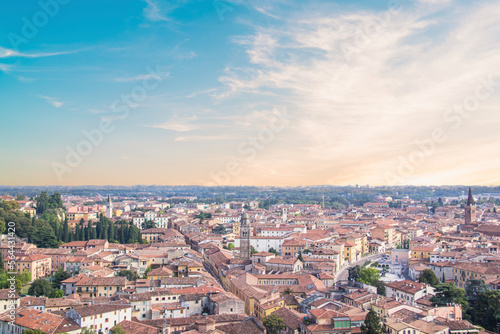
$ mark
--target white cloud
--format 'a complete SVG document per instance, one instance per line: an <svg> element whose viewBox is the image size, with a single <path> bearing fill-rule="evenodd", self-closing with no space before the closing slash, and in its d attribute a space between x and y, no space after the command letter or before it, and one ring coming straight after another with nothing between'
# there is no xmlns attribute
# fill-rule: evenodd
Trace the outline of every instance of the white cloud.
<svg viewBox="0 0 500 334"><path fill-rule="evenodd" d="M74 53L79 51L78 50L74 51L57 52L47 53L29 53L31 54L17 52L17 51L5 48L4 48L0 46L0 58L17 57L34 58L45 57L61 55Z"/></svg>
<svg viewBox="0 0 500 334"><path fill-rule="evenodd" d="M170 76L168 72L165 72L160 75L156 74L143 74L131 77L125 77L115 78L114 81L117 82L133 82L146 80L153 79L161 80L169 77Z"/></svg>
<svg viewBox="0 0 500 334"><path fill-rule="evenodd" d="M63 102L57 101L55 98L47 96L39 95L40 98L45 99L48 103L57 108L63 106Z"/></svg>
<svg viewBox="0 0 500 334"><path fill-rule="evenodd" d="M226 140L231 138L233 137L222 135L209 135L207 136L183 136L174 138L175 143L176 142L185 142L190 141L188 142L199 141L203 141L222 140Z"/></svg>
<svg viewBox="0 0 500 334"><path fill-rule="evenodd" d="M194 116L181 118L175 117L172 118L168 121L160 124L144 125L147 127L156 128L173 131L178 132L187 132L198 129L201 127L193 123L199 118L195 115Z"/></svg>
<svg viewBox="0 0 500 334"><path fill-rule="evenodd" d="M148 5L143 9L143 13L145 17L149 20L153 22L164 21L171 21L169 14L179 7L181 7L190 2L190 0L175 0L171 1L153 0L144 0Z"/></svg>
<svg viewBox="0 0 500 334"><path fill-rule="evenodd" d="M314 14L295 13L285 25L257 28L255 34L237 40L247 51L251 65L241 68L229 68L220 80L228 88L220 97L250 94L276 94L275 103L288 105L296 117L284 140L261 157L273 165L282 157L282 167L297 171L297 180L312 173L319 183L326 182L359 183L365 180L371 183L385 183L384 173L397 167L397 158L411 153L415 148L415 142L428 139L433 128L445 127L454 139L463 142L463 150L473 149L466 138L484 135L485 130L471 127L476 120L483 117L494 123L500 122L500 115L486 111L498 104L499 87L489 100L483 101L474 118L465 119L463 127L459 131L469 131L462 136L455 136L443 117L446 110L475 92L478 82L493 73L500 73L500 4L496 2L475 3L442 13L436 1L413 7L376 13L362 11L345 14L314 8ZM293 147L301 159L284 158L283 147ZM436 153L427 160L439 160L440 156ZM433 165L438 168L446 165L442 162ZM457 43L457 32L461 39ZM316 166L311 172L310 165ZM426 167L421 166L422 174Z"/></svg>

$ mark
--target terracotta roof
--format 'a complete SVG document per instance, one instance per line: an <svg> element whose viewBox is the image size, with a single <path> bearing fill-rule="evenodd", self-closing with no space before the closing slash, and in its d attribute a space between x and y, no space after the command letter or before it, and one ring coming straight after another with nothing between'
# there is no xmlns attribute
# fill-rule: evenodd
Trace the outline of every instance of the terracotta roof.
<svg viewBox="0 0 500 334"><path fill-rule="evenodd" d="M124 309L131 308L131 305L115 304L109 304L105 305L96 305L86 306L75 308L74 309L81 317L85 317L89 316L94 315L111 312Z"/></svg>
<svg viewBox="0 0 500 334"><path fill-rule="evenodd" d="M112 329L114 328L121 327L126 334L157 334L159 330L155 327L147 325L143 323L126 320L125 320L113 327Z"/></svg>
<svg viewBox="0 0 500 334"><path fill-rule="evenodd" d="M306 317L307 317L307 314L300 313L296 311L284 307L279 309L274 312L273 313L282 319L287 327L293 330L297 329L299 326L300 321Z"/></svg>

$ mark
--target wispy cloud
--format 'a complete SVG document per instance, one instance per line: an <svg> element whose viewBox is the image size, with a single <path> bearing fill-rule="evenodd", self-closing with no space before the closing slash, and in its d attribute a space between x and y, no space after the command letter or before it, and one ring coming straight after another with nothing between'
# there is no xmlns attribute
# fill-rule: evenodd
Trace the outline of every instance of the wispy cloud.
<svg viewBox="0 0 500 334"><path fill-rule="evenodd" d="M199 95L208 94L214 93L216 90L214 87L213 89L209 89L200 91L196 91L186 96L187 98L191 98L195 97Z"/></svg>
<svg viewBox="0 0 500 334"><path fill-rule="evenodd" d="M144 125L147 127L155 128L173 131L178 132L187 132L195 130L200 128L200 126L194 123L198 118L195 114L194 116L181 118L175 117L172 118L168 121L163 123L148 125Z"/></svg>
<svg viewBox="0 0 500 334"><path fill-rule="evenodd" d="M0 46L0 58L17 57L32 58L47 57L61 55L69 54L78 52L80 50L68 51L59 52L45 53L21 53L10 49L4 48Z"/></svg>
<svg viewBox="0 0 500 334"><path fill-rule="evenodd" d="M143 9L143 13L145 17L149 20L153 22L164 21L170 21L173 19L169 15L176 9L185 5L191 1L189 0L175 0L171 1L151 0L144 0L148 5Z"/></svg>
<svg viewBox="0 0 500 334"><path fill-rule="evenodd" d="M63 102L57 101L55 98L47 96L39 95L39 97L45 100L50 104L55 107L58 108L62 106L63 106Z"/></svg>
<svg viewBox="0 0 500 334"><path fill-rule="evenodd" d="M155 79L159 80L168 78L171 75L167 72L165 72L161 74L163 75L151 74L141 74L136 76L128 77L123 77L115 78L114 81L117 82L133 82L147 80L151 79Z"/></svg>
<svg viewBox="0 0 500 334"><path fill-rule="evenodd" d="M175 143L176 142L183 142L202 141L208 141L223 140L227 140L233 138L233 137L225 135L210 135L208 136L182 136L174 138Z"/></svg>

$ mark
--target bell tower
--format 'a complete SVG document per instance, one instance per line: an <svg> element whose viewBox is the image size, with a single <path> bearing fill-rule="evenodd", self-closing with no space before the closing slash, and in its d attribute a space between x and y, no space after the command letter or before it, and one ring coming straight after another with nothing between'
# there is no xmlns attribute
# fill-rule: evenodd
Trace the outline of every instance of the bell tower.
<svg viewBox="0 0 500 334"><path fill-rule="evenodd" d="M468 225L475 224L476 222L476 207L470 186L469 188L469 192L467 202L464 209L465 209L465 224Z"/></svg>
<svg viewBox="0 0 500 334"><path fill-rule="evenodd" d="M108 195L107 205L106 212L106 216L107 218L111 218L113 214L113 206L110 195Z"/></svg>
<svg viewBox="0 0 500 334"><path fill-rule="evenodd" d="M249 260L250 258L251 247L250 242L250 231L249 218L247 213L243 212L240 222L240 259L245 260Z"/></svg>

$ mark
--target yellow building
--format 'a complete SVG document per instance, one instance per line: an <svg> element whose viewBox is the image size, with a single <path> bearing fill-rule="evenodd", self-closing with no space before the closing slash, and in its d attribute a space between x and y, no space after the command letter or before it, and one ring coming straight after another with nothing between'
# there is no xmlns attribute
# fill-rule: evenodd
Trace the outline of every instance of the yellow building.
<svg viewBox="0 0 500 334"><path fill-rule="evenodd" d="M173 275L173 271L165 267L161 267L152 270L147 273L147 275L148 279L153 280L159 280L166 277L172 277Z"/></svg>
<svg viewBox="0 0 500 334"><path fill-rule="evenodd" d="M114 296L118 292L123 291L126 287L127 281L127 277L84 277L75 284L76 289L76 293L81 297L105 297Z"/></svg>
<svg viewBox="0 0 500 334"><path fill-rule="evenodd" d="M369 250L368 244L367 237L362 235L358 233L353 233L351 234L341 238L342 241L350 243L355 245L356 253L357 254L367 254Z"/></svg>
<svg viewBox="0 0 500 334"><path fill-rule="evenodd" d="M345 242L344 245L344 252L345 260L351 262L355 261L356 259L356 245L353 244L348 242Z"/></svg>
<svg viewBox="0 0 500 334"><path fill-rule="evenodd" d="M388 244L394 244L395 242L395 229L391 226L382 225L372 229L372 238L374 238L385 241Z"/></svg>
<svg viewBox="0 0 500 334"><path fill-rule="evenodd" d="M266 298L262 300L262 304L258 301L255 305L255 316L261 320L270 315L277 310L283 307L284 307L284 301L282 298L278 297L279 298L269 299L271 298Z"/></svg>
<svg viewBox="0 0 500 334"><path fill-rule="evenodd" d="M32 255L26 255L17 257L16 262L16 271L20 274L27 270L30 272L32 281L33 281L39 278L50 276L52 271L52 257L45 255L34 254Z"/></svg>
<svg viewBox="0 0 500 334"><path fill-rule="evenodd" d="M422 247L417 247L413 249L411 249L411 258L416 259L429 259L430 257L431 252L433 252L435 248L434 247L430 247L420 246Z"/></svg>
<svg viewBox="0 0 500 334"><path fill-rule="evenodd" d="M455 285L460 288L465 289L468 279L479 279L485 281L489 279L496 278L500 277L500 267L495 263L486 263L464 262L458 262L453 265L454 281Z"/></svg>
<svg viewBox="0 0 500 334"><path fill-rule="evenodd" d="M173 273L178 275L176 276L180 277L185 277L190 275L190 274L202 272L203 268L202 264L201 264L197 262L185 261L180 261L177 266L177 271Z"/></svg>

